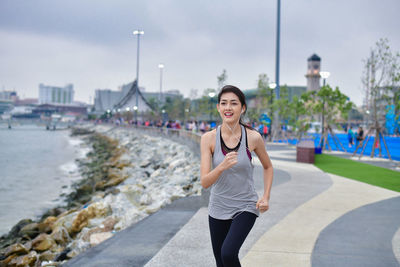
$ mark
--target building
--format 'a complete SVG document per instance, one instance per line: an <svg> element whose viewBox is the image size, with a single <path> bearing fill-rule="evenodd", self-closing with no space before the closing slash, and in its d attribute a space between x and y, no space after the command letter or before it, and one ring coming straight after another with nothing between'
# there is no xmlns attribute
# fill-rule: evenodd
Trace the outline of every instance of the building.
<svg viewBox="0 0 400 267"><path fill-rule="evenodd" d="M39 104L72 104L74 100L74 93L73 84L68 84L64 87L48 86L43 84L39 84Z"/></svg>
<svg viewBox="0 0 400 267"><path fill-rule="evenodd" d="M136 105L136 82L130 82L119 87L119 90L115 91L108 89L97 89L95 92L94 109L94 113L99 115L104 113L108 111L123 110L133 110ZM138 90L138 112L145 112L153 109L150 103L157 103L161 100L162 104L168 98L183 97L178 90L170 90L163 92L160 96L160 92L146 92L144 87L140 87L140 90Z"/></svg>
<svg viewBox="0 0 400 267"><path fill-rule="evenodd" d="M96 112L97 113L102 114L108 110L112 111L114 107L116 103L117 103L121 100L122 96L122 92L120 91L113 91L109 89L96 89L95 92L94 108Z"/></svg>
<svg viewBox="0 0 400 267"><path fill-rule="evenodd" d="M318 55L314 54L308 58L307 63L307 73L305 76L307 79L307 91L318 91L320 88L320 80L321 76L320 75L321 63L321 59Z"/></svg>
<svg viewBox="0 0 400 267"><path fill-rule="evenodd" d="M6 100L14 102L18 99L17 93L14 91L8 91L2 90L4 91L0 91L0 100Z"/></svg>

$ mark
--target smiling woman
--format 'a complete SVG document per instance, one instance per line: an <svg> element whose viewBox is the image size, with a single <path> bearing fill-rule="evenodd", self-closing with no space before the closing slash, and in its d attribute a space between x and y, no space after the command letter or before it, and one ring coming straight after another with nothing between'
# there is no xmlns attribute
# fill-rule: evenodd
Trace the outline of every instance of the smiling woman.
<svg viewBox="0 0 400 267"><path fill-rule="evenodd" d="M223 123L214 130L203 135L201 139L201 183L204 188L211 187L209 206L209 224L213 251L217 266L240 266L238 255L240 248L254 224L259 214L268 210L270 193L273 177L273 170L271 162L265 148L263 139L259 133L250 127L243 124L241 118L246 111L245 97L242 91L234 86L228 85L223 87L218 96L217 108L222 119ZM254 187L253 172L253 165L251 161L251 151L256 153L263 167L264 195L259 199Z"/></svg>

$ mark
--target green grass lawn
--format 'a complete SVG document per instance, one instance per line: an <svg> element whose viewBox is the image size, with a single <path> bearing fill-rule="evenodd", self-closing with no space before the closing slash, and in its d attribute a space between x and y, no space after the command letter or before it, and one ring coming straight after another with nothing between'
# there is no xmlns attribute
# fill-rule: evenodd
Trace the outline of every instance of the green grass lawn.
<svg viewBox="0 0 400 267"><path fill-rule="evenodd" d="M316 154L315 157L315 166L326 172L334 174L345 177L377 186L395 191L400 192L400 172L395 171L372 165L338 157L324 154Z"/></svg>

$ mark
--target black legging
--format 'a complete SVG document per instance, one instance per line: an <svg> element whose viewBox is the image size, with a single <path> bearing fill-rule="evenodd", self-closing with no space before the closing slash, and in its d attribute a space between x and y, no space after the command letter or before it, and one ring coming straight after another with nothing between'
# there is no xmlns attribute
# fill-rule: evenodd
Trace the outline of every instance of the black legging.
<svg viewBox="0 0 400 267"><path fill-rule="evenodd" d="M209 225L214 256L218 267L236 267L241 266L238 258L239 251L242 245L253 226L257 217L254 213L244 211L234 216L233 219L223 220L216 219L209 216Z"/></svg>

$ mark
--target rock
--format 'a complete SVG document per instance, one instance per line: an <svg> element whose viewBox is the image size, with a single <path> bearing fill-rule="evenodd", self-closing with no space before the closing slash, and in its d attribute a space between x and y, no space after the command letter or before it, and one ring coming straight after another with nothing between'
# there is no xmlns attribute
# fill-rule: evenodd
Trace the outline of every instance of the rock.
<svg viewBox="0 0 400 267"><path fill-rule="evenodd" d="M172 171L173 170L177 167L179 166L183 166L185 164L186 160L181 158L176 160L175 160L170 163L168 169L168 170Z"/></svg>
<svg viewBox="0 0 400 267"><path fill-rule="evenodd" d="M151 173L150 177L153 178L159 176L161 173L161 169L158 169L156 170L152 173Z"/></svg>
<svg viewBox="0 0 400 267"><path fill-rule="evenodd" d="M32 248L35 250L39 251L43 251L47 250L56 245L56 242L48 235L44 233L42 233L33 240L32 241Z"/></svg>
<svg viewBox="0 0 400 267"><path fill-rule="evenodd" d="M69 248L64 249L61 253L60 253L56 256L54 260L57 261L63 261L67 259L67 254L72 250ZM52 260L51 258L50 260Z"/></svg>
<svg viewBox="0 0 400 267"><path fill-rule="evenodd" d="M21 255L26 254L30 251L23 244L17 243L6 248L4 252L5 257L7 257L12 254Z"/></svg>
<svg viewBox="0 0 400 267"><path fill-rule="evenodd" d="M19 235L20 236L24 236L26 235L32 238L36 237L39 233L38 223L31 223L26 225L20 230Z"/></svg>
<svg viewBox="0 0 400 267"><path fill-rule="evenodd" d="M78 232L84 227L88 225L88 223L89 219L97 217L105 217L110 213L110 209L109 206L102 203L94 203L85 209L81 210L74 219L72 223L72 225L70 229L70 232L74 233Z"/></svg>
<svg viewBox="0 0 400 267"><path fill-rule="evenodd" d="M90 240L90 235L94 234L95 233L99 233L104 232L104 228L99 227L95 227L90 229L86 227L82 229L82 230L79 234L77 238L85 242L89 242Z"/></svg>
<svg viewBox="0 0 400 267"><path fill-rule="evenodd" d="M35 266L36 261L38 260L38 256L36 251L31 251L29 254L22 256L17 257L12 259L9 263L10 264L8 265L20 267L19 266L23 267L30 266Z"/></svg>
<svg viewBox="0 0 400 267"><path fill-rule="evenodd" d="M56 222L55 221L53 225L53 229L54 229L61 226L68 230L68 233L71 234L71 231L72 223L74 219L78 213L79 212L75 211L68 214L69 213L64 213L60 215L59 216Z"/></svg>
<svg viewBox="0 0 400 267"><path fill-rule="evenodd" d="M1 265L0 266L10 266L9 264L13 259L18 257L18 254L13 254L9 256L5 259L1 261L0 262Z"/></svg>
<svg viewBox="0 0 400 267"><path fill-rule="evenodd" d="M146 193L144 194L142 194L140 198L140 205L150 205L152 203L152 199L150 195Z"/></svg>
<svg viewBox="0 0 400 267"><path fill-rule="evenodd" d="M89 248L90 248L90 243L80 239L76 239L78 240L75 240L67 246L71 249L71 251L67 253L67 257L70 258L72 258L78 255L82 252Z"/></svg>
<svg viewBox="0 0 400 267"><path fill-rule="evenodd" d="M46 251L42 253L39 256L39 260L42 261L52 261L56 258L57 254L50 251Z"/></svg>
<svg viewBox="0 0 400 267"><path fill-rule="evenodd" d="M22 219L24 220L20 220L16 225L15 224L9 233L8 236L11 237L16 237L20 231L24 226L33 222L31 219Z"/></svg>
<svg viewBox="0 0 400 267"><path fill-rule="evenodd" d="M95 233L91 235L90 236L90 244L91 246L95 246L111 237L113 234L110 232L105 232L101 233Z"/></svg>
<svg viewBox="0 0 400 267"><path fill-rule="evenodd" d="M66 228L62 226L59 226L54 229L51 234L51 238L59 244L64 245L70 242L71 240L71 238Z"/></svg>
<svg viewBox="0 0 400 267"><path fill-rule="evenodd" d="M42 233L50 233L52 231L54 224L57 220L57 217L53 216L49 216L40 223L38 225L39 231Z"/></svg>
<svg viewBox="0 0 400 267"><path fill-rule="evenodd" d="M122 170L123 168L131 166L130 162L125 160L121 160L114 166L117 168Z"/></svg>
<svg viewBox="0 0 400 267"><path fill-rule="evenodd" d="M127 177L115 177L111 179L104 184L104 188L112 187L117 185L123 182Z"/></svg>
<svg viewBox="0 0 400 267"><path fill-rule="evenodd" d="M120 189L116 188L109 188L104 192L107 194L109 194L116 195L120 193Z"/></svg>
<svg viewBox="0 0 400 267"><path fill-rule="evenodd" d="M151 163L151 161L147 159L145 160L143 160L139 165L141 168L145 168L149 166Z"/></svg>
<svg viewBox="0 0 400 267"><path fill-rule="evenodd" d="M114 225L119 221L113 216L108 216L102 223L103 228L105 232L109 232L113 230L114 229Z"/></svg>

